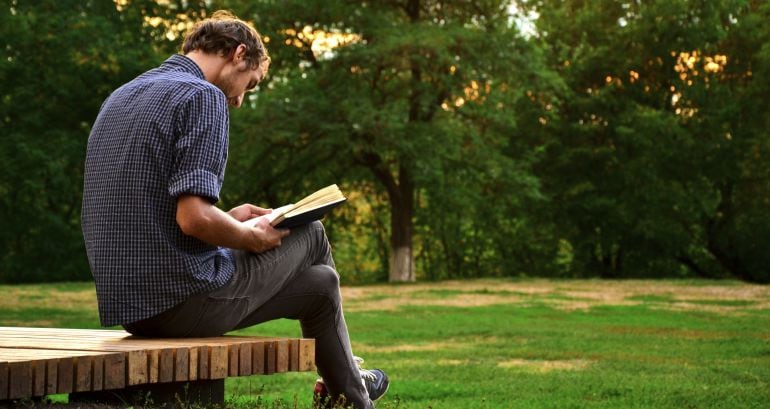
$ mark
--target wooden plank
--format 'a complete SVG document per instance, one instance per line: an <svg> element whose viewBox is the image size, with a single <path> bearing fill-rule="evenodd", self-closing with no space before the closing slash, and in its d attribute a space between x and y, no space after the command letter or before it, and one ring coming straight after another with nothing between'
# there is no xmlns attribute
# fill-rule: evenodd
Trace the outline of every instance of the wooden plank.
<svg viewBox="0 0 770 409"><path fill-rule="evenodd" d="M289 345L287 340L280 340L276 342L276 372L279 373L287 372L289 368Z"/></svg>
<svg viewBox="0 0 770 409"><path fill-rule="evenodd" d="M185 348L178 348L174 350L174 381L189 381L189 373L190 365L189 361L190 357L190 348L183 347Z"/></svg>
<svg viewBox="0 0 770 409"><path fill-rule="evenodd" d="M158 382L163 383L172 382L174 377L174 349L169 348L165 348L160 351L159 371Z"/></svg>
<svg viewBox="0 0 770 409"><path fill-rule="evenodd" d="M46 360L38 360L32 362L33 378L33 385L32 396L44 396L46 393Z"/></svg>
<svg viewBox="0 0 770 409"><path fill-rule="evenodd" d="M46 362L46 387L45 385L46 394L56 394L58 389L58 375L59 359L51 359Z"/></svg>
<svg viewBox="0 0 770 409"><path fill-rule="evenodd" d="M127 386L126 377L128 372L127 367L127 356L124 354L113 354L105 356L104 369L104 379L103 390L123 389Z"/></svg>
<svg viewBox="0 0 770 409"><path fill-rule="evenodd" d="M299 356L299 371L311 371L315 369L315 341L312 339L300 339L299 348L300 349Z"/></svg>
<svg viewBox="0 0 770 409"><path fill-rule="evenodd" d="M8 399L9 385L9 363L0 361L0 401Z"/></svg>
<svg viewBox="0 0 770 409"><path fill-rule="evenodd" d="M8 366L9 374L9 384L8 399L17 399L31 396L32 392L32 365L28 362L10 362Z"/></svg>
<svg viewBox="0 0 770 409"><path fill-rule="evenodd" d="M205 338L145 338L133 336L124 331L112 330L68 330L64 333L58 333L57 329L28 328L22 329L32 331L6 331L0 326L0 342L7 340L20 340L25 339L37 343L37 347L52 349L61 349L62 342L72 341L80 345L124 345L139 346L144 345L173 347L174 346L201 345L228 344L247 342L262 339L271 339L267 337L224 336ZM11 346L24 346L15 344ZM117 343L114 341L122 341Z"/></svg>
<svg viewBox="0 0 770 409"><path fill-rule="evenodd" d="M147 370L148 377L147 382L150 383L157 383L159 379L160 355L160 350L147 350L148 355Z"/></svg>
<svg viewBox="0 0 770 409"><path fill-rule="evenodd" d="M267 342L265 346L265 359L266 363L265 368L265 374L270 375L275 373L276 365L276 356L275 343L271 342Z"/></svg>
<svg viewBox="0 0 770 409"><path fill-rule="evenodd" d="M95 351L71 350L65 350L59 349L53 350L29 348L0 348L0 361L5 362L22 362L35 361L79 356L94 356L111 354L113 352Z"/></svg>
<svg viewBox="0 0 770 409"><path fill-rule="evenodd" d="M69 393L73 392L74 361L74 358L63 358L58 360L57 393Z"/></svg>
<svg viewBox="0 0 770 409"><path fill-rule="evenodd" d="M189 380L194 381L198 379L199 357L199 353L200 347L194 347L189 349Z"/></svg>
<svg viewBox="0 0 770 409"><path fill-rule="evenodd" d="M239 344L239 357L238 376L247 376L253 374L252 367L252 348L251 344Z"/></svg>
<svg viewBox="0 0 770 409"><path fill-rule="evenodd" d="M111 339L67 339L63 340L57 337L43 336L0 336L0 348L31 348L53 350L63 349L101 351L126 351L142 349L156 349L182 347L225 345L231 345L258 342L264 340L271 340L275 338L253 337L239 337L231 336L208 338L170 339L119 338ZM70 349L66 346L75 346Z"/></svg>
<svg viewBox="0 0 770 409"><path fill-rule="evenodd" d="M299 370L299 339L290 339L289 342L289 371L295 372Z"/></svg>
<svg viewBox="0 0 770 409"><path fill-rule="evenodd" d="M206 379L206 380L210 379L209 362L209 346L204 346L199 349L199 363L198 378L201 379Z"/></svg>
<svg viewBox="0 0 770 409"><path fill-rule="evenodd" d="M126 383L128 386L144 384L149 382L148 364L149 356L148 352L144 350L139 350L137 351L132 351L128 352L128 362L126 374Z"/></svg>
<svg viewBox="0 0 770 409"><path fill-rule="evenodd" d="M229 353L227 345L216 345L209 347L209 379L222 379L228 376Z"/></svg>
<svg viewBox="0 0 770 409"><path fill-rule="evenodd" d="M91 389L93 359L87 355L82 357L78 357L74 359L75 374L74 387L75 392L84 392L92 390Z"/></svg>
<svg viewBox="0 0 770 409"><path fill-rule="evenodd" d="M127 334L127 332L123 330L93 329L58 328L38 327L0 327L0 334L8 334L15 333L26 334L30 333L37 334L43 333L50 334L54 334L68 336L73 334L76 335L80 335L84 334L90 336L102 334L120 333Z"/></svg>
<svg viewBox="0 0 770 409"><path fill-rule="evenodd" d="M91 391L99 391L103 390L104 381L104 377L105 357L102 355L93 356L93 375L92 380Z"/></svg>
<svg viewBox="0 0 770 409"><path fill-rule="evenodd" d="M233 377L238 376L239 358L239 345L232 345L228 347L228 376Z"/></svg>
<svg viewBox="0 0 770 409"><path fill-rule="evenodd" d="M252 350L252 374L265 374L265 342L256 342L251 344Z"/></svg>

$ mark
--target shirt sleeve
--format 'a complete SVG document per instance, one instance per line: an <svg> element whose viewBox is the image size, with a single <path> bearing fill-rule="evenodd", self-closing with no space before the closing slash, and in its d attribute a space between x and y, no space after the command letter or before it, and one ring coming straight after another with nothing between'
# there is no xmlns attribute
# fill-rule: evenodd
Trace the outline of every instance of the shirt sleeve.
<svg viewBox="0 0 770 409"><path fill-rule="evenodd" d="M184 102L176 116L177 139L174 148L174 161L168 189L171 196L177 197L183 194L190 194L205 197L215 204L219 199L219 193L223 182L228 146L229 115L224 95L218 89L204 88L196 91Z"/></svg>

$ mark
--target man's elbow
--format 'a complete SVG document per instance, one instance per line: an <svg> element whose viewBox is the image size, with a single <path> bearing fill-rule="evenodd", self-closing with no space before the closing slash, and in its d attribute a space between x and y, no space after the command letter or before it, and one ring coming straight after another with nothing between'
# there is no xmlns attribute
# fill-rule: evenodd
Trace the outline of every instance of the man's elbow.
<svg viewBox="0 0 770 409"><path fill-rule="evenodd" d="M185 202L184 205L177 207L176 216L176 221L182 232L186 235L199 238L208 227L208 219L205 213L201 207L196 205L194 198Z"/></svg>
<svg viewBox="0 0 770 409"><path fill-rule="evenodd" d="M177 223L184 234L189 236L198 237L201 231L205 230L205 223L201 217L195 217L191 215L181 215L177 212L176 221Z"/></svg>

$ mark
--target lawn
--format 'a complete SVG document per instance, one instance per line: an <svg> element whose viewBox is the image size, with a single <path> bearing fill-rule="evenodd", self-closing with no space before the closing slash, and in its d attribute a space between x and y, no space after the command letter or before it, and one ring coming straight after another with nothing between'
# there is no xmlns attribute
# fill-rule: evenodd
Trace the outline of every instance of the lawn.
<svg viewBox="0 0 770 409"><path fill-rule="evenodd" d="M727 281L663 281L537 280L489 279L481 280L342 288L355 353L365 358L367 366L384 368L392 377L392 386L379 408L767 408L770 396L770 287ZM91 328L98 327L93 284L75 283L0 287L0 326L48 326ZM227 392L232 407L309 407L314 373L295 373L227 380ZM296 322L281 320L244 330L239 334L300 336Z"/></svg>

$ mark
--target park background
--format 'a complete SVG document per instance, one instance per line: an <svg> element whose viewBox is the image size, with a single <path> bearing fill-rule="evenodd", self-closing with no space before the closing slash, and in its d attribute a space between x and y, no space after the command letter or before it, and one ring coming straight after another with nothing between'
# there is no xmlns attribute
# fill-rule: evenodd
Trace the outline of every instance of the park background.
<svg viewBox="0 0 770 409"><path fill-rule="evenodd" d="M760 407L770 399L769 309L770 253L770 133L770 2L755 0L323 1L9 0L0 11L3 57L0 61L0 284L0 325L98 327L95 300L80 227L83 168L88 133L101 104L114 89L177 52L187 27L218 9L228 9L256 26L273 59L268 77L231 116L229 161L220 206L225 209L244 202L276 207L336 182L350 199L325 219L343 284L355 349L399 379L385 404L396 407ZM304 400L314 378L306 374L227 384L232 395ZM297 323L278 321L242 333L298 336Z"/></svg>
<svg viewBox="0 0 770 409"><path fill-rule="evenodd" d="M326 220L344 283L426 280L490 276L597 277L731 277L754 282L770 281L770 159L770 103L770 6L766 0L665 1L307 1L11 0L0 12L3 39L0 164L0 283L90 279L79 222L85 150L89 131L102 101L116 88L178 51L183 33L195 21L222 7L233 11L261 31L273 60L268 77L239 110L232 110L230 154L221 203L222 208L246 202L275 208L335 182L349 195L349 203Z"/></svg>

